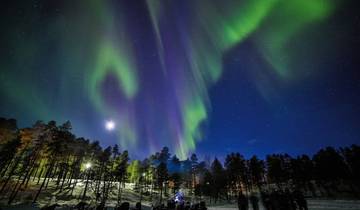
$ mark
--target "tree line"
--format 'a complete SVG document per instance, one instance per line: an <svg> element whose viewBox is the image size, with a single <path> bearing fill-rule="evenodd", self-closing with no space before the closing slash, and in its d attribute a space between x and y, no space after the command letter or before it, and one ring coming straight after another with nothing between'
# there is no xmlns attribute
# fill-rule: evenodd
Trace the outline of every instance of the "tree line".
<svg viewBox="0 0 360 210"><path fill-rule="evenodd" d="M305 154L294 157L287 154L270 154L263 160L254 155L248 159L239 153L232 153L227 155L223 163L216 158L211 161L199 161L195 153L185 160L180 160L176 155L172 155L167 147L143 160L130 160L128 152L120 149L118 145L102 148L98 142L75 136L71 131L71 122L58 125L54 120L47 123L38 120L32 127L18 129L16 120L0 118L0 200L6 200L10 204L20 197L22 191L35 187L36 191L30 200L35 203L43 191L51 190L60 193L66 191L71 196L76 196L80 199L85 200L95 196L96 202L105 203L115 193L119 204L121 201L125 183L132 183L135 191L139 192L141 201L143 194L147 199L158 200L161 204L165 198L181 189L186 191L186 195L200 199L208 198L211 202L234 199L240 192L249 193L255 190L286 189L290 188L301 190L311 196L337 196L341 194L358 197L360 186L360 147L356 145L336 149L330 146L320 150L311 157ZM81 193L76 195L75 187L82 187Z"/></svg>

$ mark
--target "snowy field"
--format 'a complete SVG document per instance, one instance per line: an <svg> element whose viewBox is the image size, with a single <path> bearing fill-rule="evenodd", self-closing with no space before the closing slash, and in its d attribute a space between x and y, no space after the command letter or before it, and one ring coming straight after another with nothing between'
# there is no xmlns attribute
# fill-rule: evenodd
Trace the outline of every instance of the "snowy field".
<svg viewBox="0 0 360 210"><path fill-rule="evenodd" d="M354 200L308 200L309 208L309 210L360 210L360 200L352 201ZM234 205L226 205L224 206L209 207L208 209L211 210L237 210L238 208ZM260 210L265 210L263 206L260 206ZM250 206L249 210L252 210L251 205Z"/></svg>
<svg viewBox="0 0 360 210"><path fill-rule="evenodd" d="M45 206L56 203L60 204L62 206L66 205L69 206L75 206L79 201L82 196L83 192L83 183L79 179L77 185L74 190L73 196L69 196L69 189L65 190L61 193L53 190L54 186L53 187L51 182L47 191L43 191L38 200L38 206ZM360 200L326 200L309 199L308 202L310 210L360 210ZM122 200L126 201L131 203L131 209L133 208L135 203L139 201L140 195L133 190L134 186L126 184L122 192ZM207 200L206 202L209 210L238 210L236 204L228 204L220 203L216 205L210 204ZM10 206L12 207L4 206L5 202L0 202L0 210L24 210L39 209L28 205ZM29 197L32 198L32 195L37 191L36 187L29 187L28 191L24 192L17 197L25 198ZM110 198L107 203L107 206L116 206L117 194L112 192L109 195ZM151 210L149 201L151 197L143 195L143 206L143 210ZM88 199L95 200L93 191L92 187L89 187ZM26 203L23 199L18 201L14 204ZM260 210L265 210L260 201ZM55 208L58 209L71 209L69 208L63 207L61 208ZM56 199L54 199L54 194L56 194ZM108 210L112 210L114 208L108 208ZM252 210L251 204L249 210ZM34 184L29 186L36 186Z"/></svg>
<svg viewBox="0 0 360 210"><path fill-rule="evenodd" d="M308 201L309 205L309 210L360 210L360 200L353 201L351 200L310 200ZM233 205L216 206L208 207L209 210L237 210L236 206L232 204ZM27 206L18 206L16 207L3 207L0 209L5 210L27 210L38 209ZM142 209L146 210L150 210L150 207L145 207ZM261 205L260 210L265 210ZM56 208L59 209L70 209L68 208ZM251 205L249 209L250 210L252 210ZM111 210L111 207L107 209Z"/></svg>
<svg viewBox="0 0 360 210"><path fill-rule="evenodd" d="M350 200L330 200L332 201L326 200L309 200L309 209L314 210L341 210L339 209L344 210L360 210L360 201L358 200L354 201Z"/></svg>

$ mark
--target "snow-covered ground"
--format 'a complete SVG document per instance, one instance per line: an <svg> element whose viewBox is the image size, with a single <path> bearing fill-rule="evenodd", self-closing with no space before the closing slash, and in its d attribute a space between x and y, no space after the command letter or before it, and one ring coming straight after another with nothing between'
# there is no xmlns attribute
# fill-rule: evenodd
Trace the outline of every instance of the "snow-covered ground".
<svg viewBox="0 0 360 210"><path fill-rule="evenodd" d="M53 182L50 182L48 189L41 193L37 203L40 206L47 206L56 203L61 205L74 206L81 200L84 189L82 180L79 180L72 194L69 187L60 192L56 188ZM309 208L311 210L360 210L360 200L338 200L312 199L308 200ZM35 182L30 184L27 190L19 192L18 199L14 202L12 207L4 207L7 200L0 200L0 210L13 209L36 209L27 205L15 206L24 203L28 203L32 201L33 195L37 192L38 186ZM140 197L138 193L133 190L134 186L127 184L122 190L122 202L126 201L131 203L132 208L136 202L138 202ZM215 205L207 201L206 201L209 210L238 210L236 204L227 204L223 203ZM109 199L106 205L109 206L115 206L117 203L117 187L116 182L114 188L109 195ZM94 205L96 204L91 202L95 200L94 193L94 189L90 181L87 196L87 201ZM146 210L150 209L150 195L142 195L142 203L147 206L142 209ZM264 207L260 205L260 209L264 210ZM154 198L159 195L154 194ZM70 209L68 208L58 208L61 209ZM251 204L249 210L252 210Z"/></svg>
<svg viewBox="0 0 360 210"><path fill-rule="evenodd" d="M308 200L309 208L309 210L360 210L360 200ZM238 208L233 204L229 204L229 205L218 206L214 206L207 208L210 210L237 210ZM263 206L260 206L260 210L265 210ZM251 205L250 206L249 210L252 210Z"/></svg>
<svg viewBox="0 0 360 210"><path fill-rule="evenodd" d="M309 205L309 209L312 210L341 210L339 209L344 210L360 210L360 201L358 200L310 200L308 201Z"/></svg>
<svg viewBox="0 0 360 210"><path fill-rule="evenodd" d="M309 205L309 210L360 210L360 200L310 200L308 201ZM214 206L208 207L209 210L237 210L237 207L233 204L228 204L230 205ZM37 209L27 206L16 206L12 207L2 207L3 210L25 210ZM150 210L150 207L147 206L142 209L146 210ZM264 210L264 209L261 205L260 210ZM56 208L59 209L69 209L67 208ZM252 210L251 205L249 209L250 210Z"/></svg>

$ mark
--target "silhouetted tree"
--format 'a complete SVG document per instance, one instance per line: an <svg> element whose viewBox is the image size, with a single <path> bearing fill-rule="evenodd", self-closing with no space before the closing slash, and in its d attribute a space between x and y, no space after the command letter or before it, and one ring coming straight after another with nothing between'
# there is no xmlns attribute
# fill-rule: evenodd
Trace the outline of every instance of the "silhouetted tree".
<svg viewBox="0 0 360 210"><path fill-rule="evenodd" d="M227 180L225 175L224 177L225 171L222 165L218 159L216 157L211 166L212 178L212 193L215 199L215 203L217 202L223 192L224 192L226 188L226 184Z"/></svg>
<svg viewBox="0 0 360 210"><path fill-rule="evenodd" d="M116 157L115 161L114 172L115 178L118 183L118 204L122 203L121 202L121 193L122 185L124 182L126 177L126 173L128 165L129 158L128 155L128 151L125 151Z"/></svg>
<svg viewBox="0 0 360 210"><path fill-rule="evenodd" d="M358 187L356 188L360 188L360 178L359 180L360 174L360 146L355 145L351 145L351 147L348 147L341 149L347 164L348 164L350 171L349 181L349 185L352 186L352 184L354 184ZM358 194L354 188L353 190L355 194Z"/></svg>
<svg viewBox="0 0 360 210"><path fill-rule="evenodd" d="M260 189L263 182L264 182L265 170L265 165L264 161L258 159L257 156L252 156L249 161L248 168L249 166L250 175L252 183L258 187Z"/></svg>
<svg viewBox="0 0 360 210"><path fill-rule="evenodd" d="M303 156L299 156L295 159L291 159L291 174L290 176L297 189L299 189L304 188L305 190L310 189L310 191L314 194L316 193L315 192L311 182L314 178L314 165L311 159L306 155L301 155Z"/></svg>
<svg viewBox="0 0 360 210"><path fill-rule="evenodd" d="M268 181L271 183L275 183L279 188L283 187L280 185L288 181L289 175L289 168L291 168L287 166L291 163L286 163L290 156L286 155L272 154L274 155L269 155L266 157L267 173Z"/></svg>
<svg viewBox="0 0 360 210"><path fill-rule="evenodd" d="M7 198L10 204L30 185L32 188L37 185L38 189L33 198L34 203L42 192L51 190L56 193L68 192L73 196L74 188L82 186L82 194L95 195L98 201L103 205L113 190L114 186L118 187L117 198L119 204L121 200L122 191L126 181L145 187L146 192L151 187L151 197L154 191L158 190L161 203L168 186L170 186L174 192L183 186L191 191L197 196L210 196L210 202L214 198L215 202L241 190L251 191L253 186L261 188L263 184L270 183L268 190L275 184L282 189L292 187L297 192L310 190L315 195L316 190L325 190L327 195L337 195L343 192L344 186L348 186L349 191L358 196L360 187L360 146L354 145L337 150L331 147L319 150L311 160L306 154L293 158L286 154L278 154L268 155L265 162L254 156L247 160L238 153L231 153L226 156L223 167L220 161L216 159L210 164L210 160L200 162L195 154L181 162L175 155L170 159L171 155L167 147L163 147L160 151L141 161L135 160L129 165L129 155L127 151L120 152L118 145L102 149L98 141L91 142L83 138L76 138L71 131L71 122L66 122L59 127L54 120L47 123L37 121L32 127L18 129L15 120L0 118L0 192L2 199ZM87 171L85 165L91 162L91 167ZM82 181L85 185L76 185ZM341 191L337 189L341 185Z"/></svg>
<svg viewBox="0 0 360 210"><path fill-rule="evenodd" d="M166 163L162 162L161 162L156 169L156 172L157 184L160 190L160 203L162 203L163 191L164 185L165 183L168 179L168 172Z"/></svg>
<svg viewBox="0 0 360 210"><path fill-rule="evenodd" d="M247 185L247 184L246 163L244 157L238 153L232 153L228 155L227 154L225 161L224 165L225 165L229 189L237 196L238 192L242 190L242 185Z"/></svg>
<svg viewBox="0 0 360 210"><path fill-rule="evenodd" d="M346 164L344 159L335 149L331 147L324 148L319 151L314 155L313 159L315 166L315 177L317 181L326 191L329 196L332 196L331 189L338 191L337 187L340 182L345 179L349 178L350 174L350 170Z"/></svg>

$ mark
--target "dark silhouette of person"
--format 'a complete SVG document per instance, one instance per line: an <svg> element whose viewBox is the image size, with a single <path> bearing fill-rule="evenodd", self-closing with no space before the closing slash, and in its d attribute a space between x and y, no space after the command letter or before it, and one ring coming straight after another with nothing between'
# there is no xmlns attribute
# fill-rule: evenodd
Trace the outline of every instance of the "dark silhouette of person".
<svg viewBox="0 0 360 210"><path fill-rule="evenodd" d="M206 203L203 201L201 201L200 204L200 208L198 209L203 210L207 210Z"/></svg>
<svg viewBox="0 0 360 210"><path fill-rule="evenodd" d="M185 210L190 210L191 206L189 200L187 203L186 201Z"/></svg>
<svg viewBox="0 0 360 210"><path fill-rule="evenodd" d="M240 191L238 197L238 206L239 210L248 210L248 200L246 196Z"/></svg>
<svg viewBox="0 0 360 210"><path fill-rule="evenodd" d="M164 208L163 204L159 204L157 205L152 207L153 210L162 210Z"/></svg>
<svg viewBox="0 0 360 210"><path fill-rule="evenodd" d="M281 208L281 196L279 191L276 190L271 193L269 199L270 197L270 209L275 210L280 210Z"/></svg>
<svg viewBox="0 0 360 210"><path fill-rule="evenodd" d="M105 202L101 202L97 207L96 205L96 210L101 210L105 209Z"/></svg>
<svg viewBox="0 0 360 210"><path fill-rule="evenodd" d="M264 191L262 191L261 194L262 201L264 206L266 210L271 210L271 204L270 197L268 193Z"/></svg>
<svg viewBox="0 0 360 210"><path fill-rule="evenodd" d="M289 199L289 198L286 192L280 191L278 193L278 197L279 209L282 210L290 210Z"/></svg>
<svg viewBox="0 0 360 210"><path fill-rule="evenodd" d="M294 197L295 201L298 206L300 210L308 210L307 202L303 194L300 190L295 190L294 193Z"/></svg>
<svg viewBox="0 0 360 210"><path fill-rule="evenodd" d="M135 210L141 210L142 207L140 202L137 202L135 206Z"/></svg>
<svg viewBox="0 0 360 210"><path fill-rule="evenodd" d="M193 210L199 210L199 203L195 203L197 204L193 204L190 209Z"/></svg>
<svg viewBox="0 0 360 210"><path fill-rule="evenodd" d="M296 210L296 204L295 202L293 193L287 188L286 187L284 194L284 198L285 202L287 202L288 209L291 210Z"/></svg>
<svg viewBox="0 0 360 210"><path fill-rule="evenodd" d="M41 210L54 210L61 205L58 204L55 204L41 208ZM1 207L0 209L1 210Z"/></svg>
<svg viewBox="0 0 360 210"><path fill-rule="evenodd" d="M86 209L86 208L88 204L86 202L82 201L78 203L75 207L77 209L82 210Z"/></svg>
<svg viewBox="0 0 360 210"><path fill-rule="evenodd" d="M130 206L130 203L128 202L123 202L120 207L120 210L129 210Z"/></svg>
<svg viewBox="0 0 360 210"><path fill-rule="evenodd" d="M167 208L170 210L175 210L176 204L174 200L169 200L167 203Z"/></svg>
<svg viewBox="0 0 360 210"><path fill-rule="evenodd" d="M185 203L182 202L178 203L177 207L176 205L176 210L184 210L184 204Z"/></svg>
<svg viewBox="0 0 360 210"><path fill-rule="evenodd" d="M254 194L253 193L250 197L250 201L253 208L253 210L259 210L259 203L258 205L259 201L258 197Z"/></svg>

